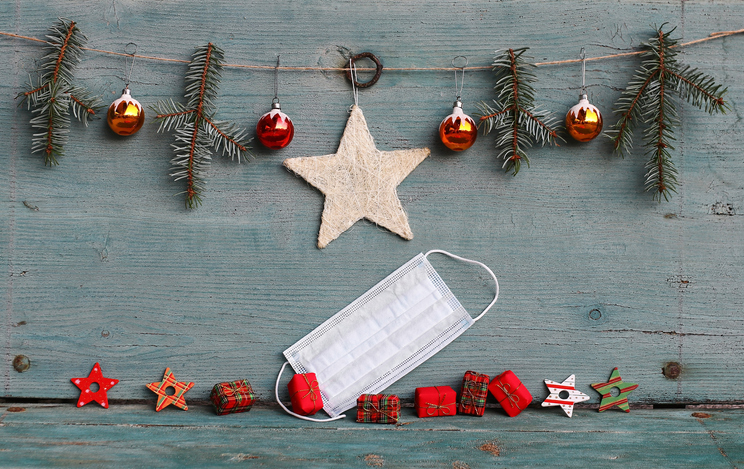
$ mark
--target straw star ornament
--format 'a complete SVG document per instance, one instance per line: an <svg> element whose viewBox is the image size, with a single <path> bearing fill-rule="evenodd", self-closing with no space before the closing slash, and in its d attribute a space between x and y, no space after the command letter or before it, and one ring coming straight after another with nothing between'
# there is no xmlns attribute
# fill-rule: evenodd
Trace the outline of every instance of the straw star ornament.
<svg viewBox="0 0 744 469"><path fill-rule="evenodd" d="M322 249L357 222L364 218L408 240L414 238L406 214L398 197L396 187L431 153L428 148L388 151L381 151L376 148L361 109L354 104L336 154L286 159L282 164L325 194L325 200L317 246Z"/></svg>

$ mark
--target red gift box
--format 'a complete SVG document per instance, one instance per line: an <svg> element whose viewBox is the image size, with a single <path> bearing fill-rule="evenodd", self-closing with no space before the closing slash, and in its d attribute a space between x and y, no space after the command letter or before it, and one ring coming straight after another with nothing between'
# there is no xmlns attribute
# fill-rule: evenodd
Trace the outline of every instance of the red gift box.
<svg viewBox="0 0 744 469"><path fill-rule="evenodd" d="M400 416L400 401L397 395L373 394L362 394L357 401L357 422L364 423L396 424L399 420Z"/></svg>
<svg viewBox="0 0 744 469"><path fill-rule="evenodd" d="M456 415L456 393L450 386L438 386L436 387L426 387L416 388L415 393L415 405L417 412L418 418L442 416L451 416Z"/></svg>
<svg viewBox="0 0 744 469"><path fill-rule="evenodd" d="M295 374L288 384L288 389L291 397L292 409L297 414L306 416L315 414L323 408L323 403L315 373L308 373L304 374Z"/></svg>
<svg viewBox="0 0 744 469"><path fill-rule="evenodd" d="M236 380L238 381L220 383L215 385L211 391L210 398L217 415L245 412L249 411L255 401L255 395L250 384L247 380Z"/></svg>
<svg viewBox="0 0 744 469"><path fill-rule="evenodd" d="M488 388L490 381L489 375L477 373L473 371L467 371L464 375L458 411L462 414L466 414L480 416L484 415L485 406L488 393Z"/></svg>
<svg viewBox="0 0 744 469"><path fill-rule="evenodd" d="M532 402L532 397L529 391L511 370L507 370L493 379L488 388L502 407L510 417L516 416Z"/></svg>

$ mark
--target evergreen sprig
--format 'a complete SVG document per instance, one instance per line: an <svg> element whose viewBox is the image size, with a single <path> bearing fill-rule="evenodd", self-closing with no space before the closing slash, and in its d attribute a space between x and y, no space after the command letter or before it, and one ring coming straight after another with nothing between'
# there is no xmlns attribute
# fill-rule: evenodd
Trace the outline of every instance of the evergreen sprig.
<svg viewBox="0 0 744 469"><path fill-rule="evenodd" d="M212 150L237 159L250 155L248 144L251 139L246 139L247 131L231 123L215 120L217 95L224 61L224 52L218 47L210 43L196 49L188 68L185 80L186 84L186 105L170 100L157 102L152 108L156 115L155 119L160 122L158 132L175 130L175 143L171 145L177 155L170 161L173 165L171 176L177 181L185 179L187 186L185 191L187 208L194 208L201 204L200 194L204 189L204 179L202 174L207 168L212 158Z"/></svg>
<svg viewBox="0 0 744 469"><path fill-rule="evenodd" d="M557 120L550 111L539 109L534 103L535 89L530 85L537 80L533 72L534 65L528 62L524 54L528 48L497 51L493 66L496 78L496 98L493 106L483 101L478 106L480 110L480 120L484 125L484 135L493 131L497 133L496 146L498 157L504 159L503 168L515 175L520 171L522 159L529 166L530 161L525 149L537 142L541 145L554 144L557 138L563 139L557 134Z"/></svg>
<svg viewBox="0 0 744 469"><path fill-rule="evenodd" d="M57 165L59 157L63 156L64 146L67 142L70 125L70 112L80 121L87 126L89 119L96 114L102 103L101 98L93 95L84 88L73 85L75 69L80 62L87 39L80 31L75 22L61 17L49 30L46 55L41 59L37 72L37 80L30 79L26 86L27 90L17 95L27 101L28 108L34 115L30 121L32 128L40 130L32 136L32 152L44 153L45 165Z"/></svg>
<svg viewBox="0 0 744 469"><path fill-rule="evenodd" d="M718 112L724 113L728 106L722 98L727 90L716 84L713 78L676 60L677 53L674 48L678 41L669 37L676 27L665 33L662 26L656 30L656 36L641 45L645 50L641 55L643 62L616 103L614 112L621 117L607 132L614 144L615 152L623 157L632 150L632 134L640 122L648 125L643 134L644 146L649 159L646 165L645 185L647 191L654 191L654 199L669 201L670 194L676 191L678 173L671 158L672 144L674 140L674 129L679 123L675 99L675 94L711 114Z"/></svg>

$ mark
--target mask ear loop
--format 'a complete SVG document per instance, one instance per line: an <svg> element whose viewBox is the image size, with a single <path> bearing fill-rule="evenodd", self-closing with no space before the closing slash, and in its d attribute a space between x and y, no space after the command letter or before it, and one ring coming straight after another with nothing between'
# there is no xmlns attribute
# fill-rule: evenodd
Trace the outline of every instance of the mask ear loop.
<svg viewBox="0 0 744 469"><path fill-rule="evenodd" d="M427 252L424 256L426 258L433 253L440 253L448 256L455 259L468 263L477 265L483 267L490 275L493 279L495 283L496 287L496 292L494 298L490 304L482 311L480 315L473 319L473 322L476 322L484 316L491 308L496 302L498 298L499 294L499 284L497 278L490 268L484 264L480 262L473 260L464 258L453 254L443 250L438 250L434 249Z"/></svg>
<svg viewBox="0 0 744 469"><path fill-rule="evenodd" d="M290 363L286 361L282 366L276 381L275 390L275 395L277 403L289 414L301 419L314 422L327 422L341 419L347 416L344 414L333 418L325 419L317 419L304 416L298 414L291 411L283 404L279 398L278 391L280 379L286 366Z"/></svg>

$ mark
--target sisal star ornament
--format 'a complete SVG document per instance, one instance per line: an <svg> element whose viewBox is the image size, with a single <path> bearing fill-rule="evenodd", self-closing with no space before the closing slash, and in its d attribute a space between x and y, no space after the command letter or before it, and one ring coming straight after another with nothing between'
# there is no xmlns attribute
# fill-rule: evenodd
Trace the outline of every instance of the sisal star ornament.
<svg viewBox="0 0 744 469"><path fill-rule="evenodd" d="M72 383L76 385L81 391L80 396L77 403L77 407L81 407L92 401L95 401L105 408L109 407L107 396L107 391L119 382L119 380L103 377L99 363L96 363L89 374L87 378L71 378ZM89 387L94 383L98 385L98 390L94 392Z"/></svg>
<svg viewBox="0 0 744 469"><path fill-rule="evenodd" d="M595 383L590 385L603 396L600 403L599 412L602 412L616 405L626 412L630 412L627 396L631 392L637 388L639 384L625 382L621 379L617 366L612 371L609 382L603 383ZM617 387L620 392L618 396L611 396L611 389Z"/></svg>
<svg viewBox="0 0 744 469"><path fill-rule="evenodd" d="M560 406L569 418L571 418L575 403L585 401L591 399L588 395L575 389L575 376L573 374L561 383L546 379L544 381L551 394L542 403L542 407L555 406ZM561 398L561 393L567 393L566 397Z"/></svg>
<svg viewBox="0 0 744 469"><path fill-rule="evenodd" d="M178 382L169 368L166 368L163 381L147 384L147 387L158 395L155 411L159 411L171 404L186 411L188 408L185 401L184 394L195 385L193 382ZM167 391L171 386L175 391L172 395L168 395Z"/></svg>
<svg viewBox="0 0 744 469"><path fill-rule="evenodd" d="M362 218L366 219L395 233L407 240L414 238L406 214L398 197L396 187L431 153L428 148L388 151L381 151L376 148L361 109L354 104L336 154L286 159L282 164L325 194L325 200L317 246L322 249Z"/></svg>

